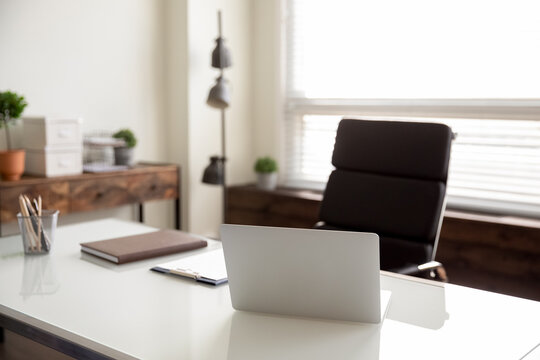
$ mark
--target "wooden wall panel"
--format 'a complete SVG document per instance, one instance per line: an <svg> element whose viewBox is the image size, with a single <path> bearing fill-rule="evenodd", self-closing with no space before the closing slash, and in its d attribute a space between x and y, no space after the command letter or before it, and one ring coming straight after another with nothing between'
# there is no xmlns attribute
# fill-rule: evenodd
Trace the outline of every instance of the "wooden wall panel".
<svg viewBox="0 0 540 360"><path fill-rule="evenodd" d="M311 228L317 221L320 205L321 195L308 192L300 192L281 190L271 192L260 190L252 186L247 186L243 187L228 187L228 203L227 220L231 223L240 223L247 224L246 221L250 221L250 225L257 225L280 226L304 228Z"/></svg>
<svg viewBox="0 0 540 360"><path fill-rule="evenodd" d="M516 296L529 298L540 301L540 228L529 222L527 226L516 224L501 223L497 222L495 217L481 219L477 219L466 214L453 214L449 211L444 220L437 253L437 260L443 263L449 275L451 282L482 289Z"/></svg>
<svg viewBox="0 0 540 360"><path fill-rule="evenodd" d="M451 283L517 296L524 297L540 301L540 221L502 218L447 211L443 222L436 259L444 264ZM323 194L304 190L286 189L279 189L275 191L260 190L251 185L229 187L227 217L228 222L238 224L310 228L317 222L320 203Z"/></svg>

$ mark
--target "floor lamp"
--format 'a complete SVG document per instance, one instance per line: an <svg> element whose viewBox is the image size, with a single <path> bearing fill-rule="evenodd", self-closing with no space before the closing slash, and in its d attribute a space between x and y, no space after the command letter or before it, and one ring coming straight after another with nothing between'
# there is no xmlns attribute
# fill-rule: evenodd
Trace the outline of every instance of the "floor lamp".
<svg viewBox="0 0 540 360"><path fill-rule="evenodd" d="M203 175L202 182L208 184L222 185L223 199L223 223L226 223L226 218L227 200L225 168L226 154L225 129L225 109L230 105L230 92L223 75L223 69L227 68L231 66L231 58L229 50L225 47L222 35L221 11L218 11L218 22L219 36L216 40L216 46L212 53L211 66L220 70L220 75L216 80L216 84L211 88L207 100L207 104L211 107L219 109L221 114L221 134L222 150L221 156L211 156L210 163L205 169Z"/></svg>

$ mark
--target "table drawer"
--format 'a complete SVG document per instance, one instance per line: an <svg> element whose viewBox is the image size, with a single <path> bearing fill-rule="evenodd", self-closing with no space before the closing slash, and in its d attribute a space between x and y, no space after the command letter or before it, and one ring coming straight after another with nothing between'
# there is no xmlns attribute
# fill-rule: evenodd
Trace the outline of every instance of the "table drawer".
<svg viewBox="0 0 540 360"><path fill-rule="evenodd" d="M178 197L178 171L164 171L162 172L147 174L136 175L130 182L130 193L140 202L152 200L169 199L173 199Z"/></svg>
<svg viewBox="0 0 540 360"><path fill-rule="evenodd" d="M42 196L43 209L56 209L60 211L60 214L68 213L70 209L69 204L69 182L56 182L58 183L16 186L15 186L4 189L1 194L0 211L0 222L7 222L16 220L16 214L20 211L18 197L21 194L25 194L32 198L37 198L38 194Z"/></svg>
<svg viewBox="0 0 540 360"><path fill-rule="evenodd" d="M178 172L174 170L151 173L127 175L121 175L113 177L108 177L97 180L83 180L72 182L71 189L71 211L83 211L101 209L152 200L173 199L178 197Z"/></svg>
<svg viewBox="0 0 540 360"><path fill-rule="evenodd" d="M124 205L137 202L136 197L129 190L129 183L133 177L123 176L117 177L110 177L102 179L73 181L71 184L71 211L75 212L80 211L85 211L103 209Z"/></svg>

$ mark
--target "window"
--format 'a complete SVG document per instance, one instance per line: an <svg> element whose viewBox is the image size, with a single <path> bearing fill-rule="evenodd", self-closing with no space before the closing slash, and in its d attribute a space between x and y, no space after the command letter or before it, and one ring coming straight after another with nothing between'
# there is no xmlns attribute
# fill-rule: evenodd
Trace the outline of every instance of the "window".
<svg viewBox="0 0 540 360"><path fill-rule="evenodd" d="M536 19L536 1L528 0L455 0L451 1L413 0L408 1L392 0L287 0L286 51L287 92L285 106L286 130L286 152L285 180L287 185L323 189L332 167L330 162L337 125L342 117L442 122L448 124L458 135L453 145L448 185L448 207L540 217L540 65L540 24Z"/></svg>

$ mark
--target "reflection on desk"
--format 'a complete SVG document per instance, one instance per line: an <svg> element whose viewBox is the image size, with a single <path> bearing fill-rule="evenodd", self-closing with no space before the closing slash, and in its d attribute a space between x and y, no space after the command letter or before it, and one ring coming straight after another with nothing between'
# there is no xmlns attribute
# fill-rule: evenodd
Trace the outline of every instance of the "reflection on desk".
<svg viewBox="0 0 540 360"><path fill-rule="evenodd" d="M381 277L381 288L391 288L393 300L392 305L386 317L390 319L429 329L436 330L442 328L449 316L446 310L445 292L445 288L444 284L430 281L423 282L419 279L412 281L407 277L402 277L403 281L396 281L400 276L394 273L391 278Z"/></svg>
<svg viewBox="0 0 540 360"><path fill-rule="evenodd" d="M343 359L362 359L366 360L379 359L381 324L369 324L311 319L269 315L237 311L232 316L229 342L228 359L262 359L319 359L324 360L336 358Z"/></svg>
<svg viewBox="0 0 540 360"><path fill-rule="evenodd" d="M23 279L21 283L21 289L20 293L25 298L26 298L32 295L42 295L53 294L59 289L60 285L56 269L55 258L48 254L46 255L27 255L24 259L24 264Z"/></svg>

